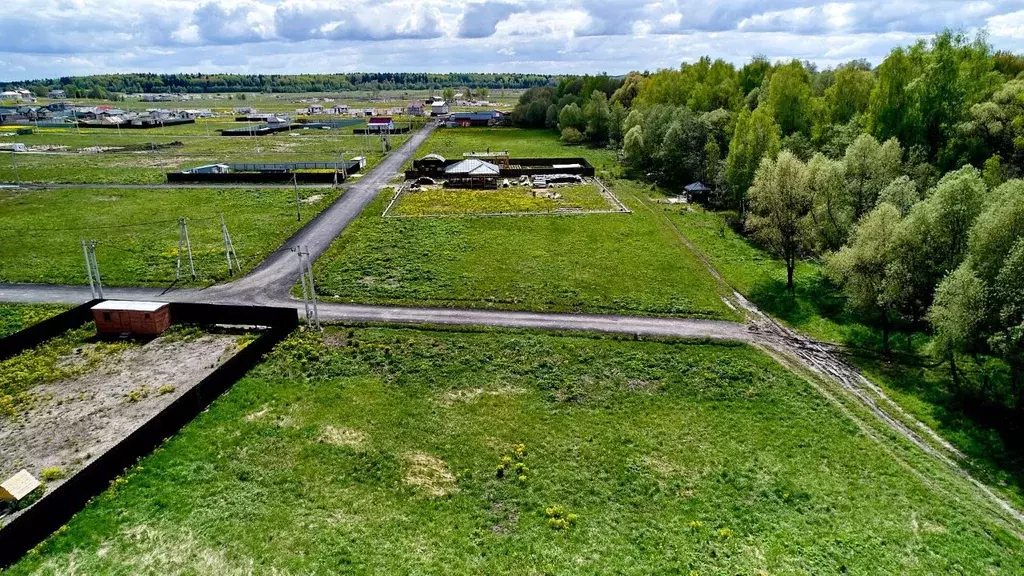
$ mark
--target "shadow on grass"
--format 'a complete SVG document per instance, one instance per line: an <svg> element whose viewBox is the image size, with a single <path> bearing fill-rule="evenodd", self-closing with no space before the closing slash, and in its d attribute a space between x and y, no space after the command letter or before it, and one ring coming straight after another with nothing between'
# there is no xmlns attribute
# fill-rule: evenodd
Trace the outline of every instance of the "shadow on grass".
<svg viewBox="0 0 1024 576"><path fill-rule="evenodd" d="M1024 420L1022 412L992 398L1009 380L1003 364L989 360L985 366L962 366L964 383L960 390L954 388L947 367L916 367L878 361L860 359L855 364L880 377L889 389L898 394L911 397L922 404L911 411L931 422L942 436L949 440L971 459L972 468L989 483L1008 488L1016 495L1018 505L1024 504Z"/></svg>

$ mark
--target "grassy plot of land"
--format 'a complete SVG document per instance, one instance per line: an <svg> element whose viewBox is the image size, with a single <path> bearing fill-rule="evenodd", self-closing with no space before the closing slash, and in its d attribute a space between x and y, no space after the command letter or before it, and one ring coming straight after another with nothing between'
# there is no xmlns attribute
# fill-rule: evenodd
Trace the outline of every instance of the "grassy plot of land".
<svg viewBox="0 0 1024 576"><path fill-rule="evenodd" d="M542 189L519 186L489 190L448 189L437 187L415 191L407 190L388 214L394 216L466 215L479 214L505 214L568 211L609 211L615 208L603 197L595 182Z"/></svg>
<svg viewBox="0 0 1024 576"><path fill-rule="evenodd" d="M187 427L91 503L54 537L11 569L9 573L239 573L652 574L949 574L1018 573L1024 569L1021 540L987 517L975 499L960 478L937 467L915 475L916 461L900 462L803 381L750 347L634 341L503 332L471 333L371 328L329 330L324 338L296 334Z"/></svg>
<svg viewBox="0 0 1024 576"><path fill-rule="evenodd" d="M972 473L1020 506L1024 506L1024 455L1019 448L1024 434L1016 415L1000 406L984 404L970 398L972 388L952 385L947 366L929 366L930 359L899 356L894 363L856 356L850 359L876 384L905 411L934 430L969 457L964 463ZM702 211L684 212L669 208L667 212L679 228L711 261L728 282L762 309L801 331L817 338L878 349L881 340L876 329L858 323L844 308L844 303L824 275L823 267L817 262L801 261L796 268L796 295L792 298L785 290L786 271L783 262L770 256L754 243L733 231L726 223L723 215ZM1005 364L990 358L980 365L972 358L962 358L965 381L984 386L1007 381ZM920 352L927 336L916 334L910 344L911 351Z"/></svg>
<svg viewBox="0 0 1024 576"><path fill-rule="evenodd" d="M338 191L327 187L303 191L303 222L297 222L294 190L289 189L230 189L92 190L86 189L0 190L0 282L87 283L81 239L98 240L97 257L103 283L114 285L166 284L174 280L178 254L179 218L185 216L199 283L213 282L228 277L220 220L223 214L244 272L280 246L293 232L337 198ZM187 254L182 268L188 278Z"/></svg>
<svg viewBox="0 0 1024 576"><path fill-rule="evenodd" d="M383 192L314 265L317 291L325 297L348 302L584 312L617 312L735 319L735 314L723 304L713 279L675 235L646 214L597 214L574 216L538 216L527 218L388 218L380 216L391 196ZM627 187L633 185L623 180L609 185Z"/></svg>
<svg viewBox="0 0 1024 576"><path fill-rule="evenodd" d="M860 358L852 360L871 381L881 386L889 396L905 410L937 432L967 456L965 464L973 474L1010 499L1019 508L1024 508L1024 453L1022 449L1024 434L1018 413L995 403L983 403L972 397L972 393L984 393L983 386L1008 381L1005 364L997 360L979 357L980 362L966 357L957 364L965 382L978 384L979 390L967 385L953 386L947 365L937 366L913 365Z"/></svg>
<svg viewBox="0 0 1024 576"><path fill-rule="evenodd" d="M0 307L0 338L8 336L56 315L69 309L69 306L58 304L10 304L2 303Z"/></svg>
<svg viewBox="0 0 1024 576"><path fill-rule="evenodd" d="M0 182L153 184L164 182L166 172L217 162L230 163L303 162L336 162L342 157L366 156L368 171L382 159L378 138L352 135L351 128L336 130L300 130L258 137L226 137L215 135L214 127L245 127L245 123L209 122L204 121L199 124L144 130L124 130L120 132L104 129L83 130L81 134L72 129L42 129L33 135L0 137L0 142L18 142L30 147L67 146L67 150L53 153L20 153L15 156L5 156L0 163ZM392 148L398 148L409 135L393 135ZM125 147L129 149L89 152L96 147L112 148ZM154 150L141 149L151 145L156 146ZM168 146L178 141L181 145Z"/></svg>

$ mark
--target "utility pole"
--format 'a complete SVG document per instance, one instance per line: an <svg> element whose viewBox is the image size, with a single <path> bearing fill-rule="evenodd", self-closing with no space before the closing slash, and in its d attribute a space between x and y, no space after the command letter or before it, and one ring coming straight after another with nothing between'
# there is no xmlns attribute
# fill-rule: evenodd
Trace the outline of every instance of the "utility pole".
<svg viewBox="0 0 1024 576"><path fill-rule="evenodd" d="M306 274L304 265L302 261L302 255L303 255L301 246L296 246L291 250L297 254L300 274L300 278L305 314L304 318L308 328L310 317L310 312L309 297L306 282Z"/></svg>
<svg viewBox="0 0 1024 576"><path fill-rule="evenodd" d="M308 250L308 246L306 246L304 254L305 256L306 271L308 276L310 291L313 307L313 317L316 329L321 332L322 330L319 320L317 297L314 282L310 254Z"/></svg>
<svg viewBox="0 0 1024 576"><path fill-rule="evenodd" d="M96 241L87 241L83 238L81 242L85 259L88 280L93 298L104 298L102 284L95 252Z"/></svg>
<svg viewBox="0 0 1024 576"><path fill-rule="evenodd" d="M293 183L295 195L296 208L297 212L297 221L301 222L301 208L300 193L297 184L297 174L293 172Z"/></svg>
<svg viewBox="0 0 1024 576"><path fill-rule="evenodd" d="M178 254L176 270L176 281L180 280L182 259L182 254L183 250L187 250L191 275L192 280L196 280L196 275L190 241L188 236L186 218L182 217L179 220L179 233Z"/></svg>
<svg viewBox="0 0 1024 576"><path fill-rule="evenodd" d="M319 320L318 313L318 306L311 263L309 256L308 246L304 249L300 244L291 250L297 254L299 263L300 279L302 290L305 313L305 320L307 328L312 327L319 331L322 330Z"/></svg>
<svg viewBox="0 0 1024 576"><path fill-rule="evenodd" d="M235 269L241 272L240 266L233 245L230 235L227 228L223 214L221 214L220 217L222 234L224 241L227 264L229 275L233 275Z"/></svg>

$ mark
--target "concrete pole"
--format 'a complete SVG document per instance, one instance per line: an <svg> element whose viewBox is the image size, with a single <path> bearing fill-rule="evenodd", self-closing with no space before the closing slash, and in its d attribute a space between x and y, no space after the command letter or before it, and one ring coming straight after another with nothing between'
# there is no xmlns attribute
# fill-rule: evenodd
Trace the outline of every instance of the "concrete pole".
<svg viewBox="0 0 1024 576"><path fill-rule="evenodd" d="M94 270L97 289L99 298L104 298L103 288L95 249L97 244L96 241L91 241L89 246L91 255L92 263Z"/></svg>
<svg viewBox="0 0 1024 576"><path fill-rule="evenodd" d="M85 260L87 275L93 299L97 298L97 292L93 278L92 265L88 247L86 241L81 238L81 243Z"/></svg>
<svg viewBox="0 0 1024 576"><path fill-rule="evenodd" d="M300 246L292 249L297 253L300 275L305 313L305 321L308 328L310 318L310 310L309 301L306 283L305 272L302 260L302 250Z"/></svg>
<svg viewBox="0 0 1024 576"><path fill-rule="evenodd" d="M310 293L313 307L313 316L316 328L318 331L322 331L318 315L318 305L311 264L310 254L308 250L308 246L305 247L305 254L306 258L305 263L306 271L308 274Z"/></svg>

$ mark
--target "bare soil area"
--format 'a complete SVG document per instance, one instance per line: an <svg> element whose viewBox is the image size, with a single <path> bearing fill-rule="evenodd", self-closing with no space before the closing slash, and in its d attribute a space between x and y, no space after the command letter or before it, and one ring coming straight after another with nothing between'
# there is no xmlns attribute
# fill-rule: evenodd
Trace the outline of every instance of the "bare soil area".
<svg viewBox="0 0 1024 576"><path fill-rule="evenodd" d="M57 468L65 479L113 446L193 387L238 351L240 336L231 334L207 334L196 338L171 340L160 338L105 359L96 368L78 376L38 386L33 392L38 400L16 420L6 421L0 431L0 478L7 478L23 468L41 480L45 469ZM63 480L48 480L48 491Z"/></svg>

